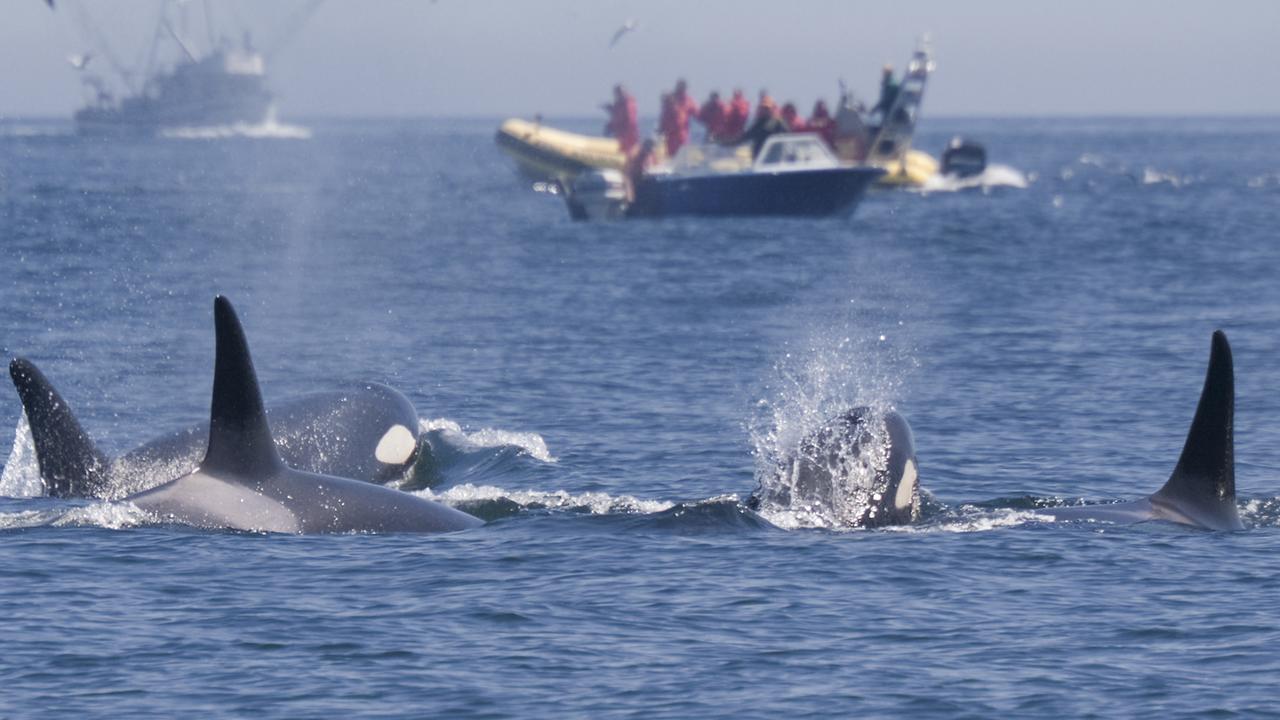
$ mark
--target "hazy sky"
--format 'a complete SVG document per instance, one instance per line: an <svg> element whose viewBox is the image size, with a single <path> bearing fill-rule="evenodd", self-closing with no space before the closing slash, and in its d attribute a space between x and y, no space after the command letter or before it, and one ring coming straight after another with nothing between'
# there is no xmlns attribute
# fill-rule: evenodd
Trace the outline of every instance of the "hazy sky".
<svg viewBox="0 0 1280 720"><path fill-rule="evenodd" d="M422 115L594 115L615 81L633 88L643 114L656 113L658 93L685 76L696 95L741 86L751 94L766 86L779 100L795 100L807 109L818 96L833 97L840 77L864 97L874 94L881 63L903 66L921 33L930 32L938 65L925 97L926 115L1193 114L1280 114L1280 2L1273 0L1079 0L1044 2L1033 0L789 0L328 0L289 44L272 54L268 69L282 117ZM58 0L58 12L50 12L42 0L0 0L0 115L65 116L84 102L80 79L65 57L89 49L75 9L84 8L121 57L138 66L158 18L158 0ZM209 0L217 28L236 39L247 25L260 46L270 47L287 17L307 4L296 0ZM201 0L189 0L190 33L206 46ZM610 51L609 38L630 17L641 25ZM89 67L105 72L108 66L96 57Z"/></svg>

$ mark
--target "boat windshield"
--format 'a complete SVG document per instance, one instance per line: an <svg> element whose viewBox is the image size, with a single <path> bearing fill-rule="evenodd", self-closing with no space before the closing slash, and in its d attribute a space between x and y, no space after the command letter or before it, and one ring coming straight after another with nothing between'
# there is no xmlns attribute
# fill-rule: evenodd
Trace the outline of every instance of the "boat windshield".
<svg viewBox="0 0 1280 720"><path fill-rule="evenodd" d="M788 170L806 170L838 167L838 160L818 136L811 134L781 134L770 137L763 146L755 162L755 170L774 172Z"/></svg>
<svg viewBox="0 0 1280 720"><path fill-rule="evenodd" d="M685 175L720 174L742 172L750 169L752 164L749 145L725 146L715 144L689 144L682 147L673 160L669 162L669 173Z"/></svg>

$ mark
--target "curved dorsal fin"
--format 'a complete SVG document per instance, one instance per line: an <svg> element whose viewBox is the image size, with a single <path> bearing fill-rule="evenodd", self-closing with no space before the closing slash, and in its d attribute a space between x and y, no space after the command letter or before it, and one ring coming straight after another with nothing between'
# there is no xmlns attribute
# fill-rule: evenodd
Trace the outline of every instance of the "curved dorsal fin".
<svg viewBox="0 0 1280 720"><path fill-rule="evenodd" d="M219 295L215 301L216 353L208 449L200 469L209 473L263 477L283 466L269 428L259 387L243 329L230 302Z"/></svg>
<svg viewBox="0 0 1280 720"><path fill-rule="evenodd" d="M1233 447L1234 374L1231 351L1224 332L1217 330L1213 335L1210 360L1202 393L1178 463L1165 485L1150 498L1154 503L1170 507L1200 524L1215 529L1240 529L1242 525L1236 505Z"/></svg>
<svg viewBox="0 0 1280 720"><path fill-rule="evenodd" d="M34 363L24 358L15 358L10 362L9 371L28 421L42 478L50 495L61 497L95 496L102 490L109 461L97 448L82 427L68 405Z"/></svg>

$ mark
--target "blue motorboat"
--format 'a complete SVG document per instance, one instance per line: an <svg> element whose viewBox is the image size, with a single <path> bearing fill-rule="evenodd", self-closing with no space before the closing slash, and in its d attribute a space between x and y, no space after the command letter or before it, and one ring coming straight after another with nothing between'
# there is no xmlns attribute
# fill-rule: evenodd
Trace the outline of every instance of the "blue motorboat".
<svg viewBox="0 0 1280 720"><path fill-rule="evenodd" d="M572 216L577 219L621 217L663 217L681 215L726 216L825 216L851 212L869 187L886 172L878 167L841 165L829 147L816 134L786 133L769 137L753 159L747 146L690 145L682 149L674 160L640 177L628 201L623 174L615 170L601 170L585 173L567 187L566 198Z"/></svg>

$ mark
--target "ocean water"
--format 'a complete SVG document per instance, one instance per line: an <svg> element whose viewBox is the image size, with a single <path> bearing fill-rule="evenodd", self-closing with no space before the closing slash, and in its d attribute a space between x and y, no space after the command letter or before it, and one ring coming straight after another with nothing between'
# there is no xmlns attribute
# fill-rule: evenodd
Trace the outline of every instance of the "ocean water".
<svg viewBox="0 0 1280 720"><path fill-rule="evenodd" d="M1280 250L1280 119L926 119L916 145L937 153L954 133L977 139L1027 187L871 194L851 218L571 222L557 197L533 192L491 142L497 119L316 122L281 134L187 133L155 141L77 139L65 122L0 122L0 348L39 363L104 449L122 451L207 415L212 364L212 297L225 293L239 308L268 401L357 379L388 382L413 399L437 453L442 484L422 493L483 515L485 527L449 535L292 536L207 532L158 524L127 506L42 499L16 393L0 404L0 529L0 717L128 716L379 717L1274 717L1280 658ZM863 531L781 513L761 517L743 506L767 462L827 417L855 403L897 407L913 426L928 512L915 526ZM1142 497L1160 487L1175 463L1191 419L1215 328L1225 329L1236 353L1236 479L1246 531L1221 534L1166 524L1055 523L1034 514L1036 505Z"/></svg>

